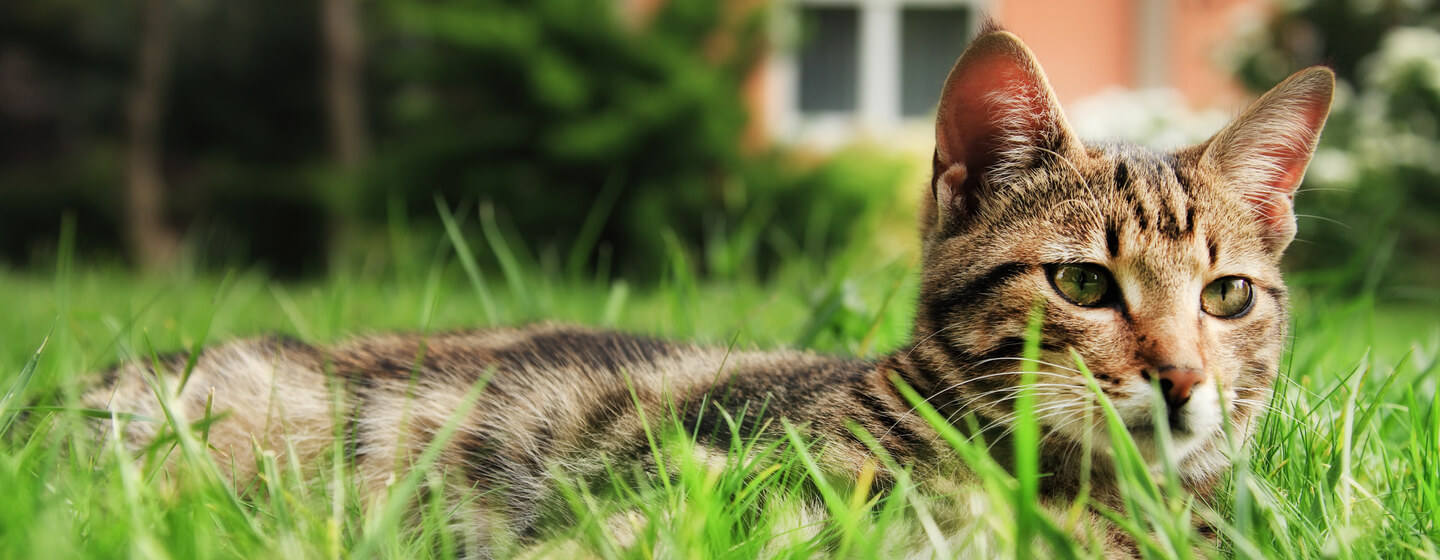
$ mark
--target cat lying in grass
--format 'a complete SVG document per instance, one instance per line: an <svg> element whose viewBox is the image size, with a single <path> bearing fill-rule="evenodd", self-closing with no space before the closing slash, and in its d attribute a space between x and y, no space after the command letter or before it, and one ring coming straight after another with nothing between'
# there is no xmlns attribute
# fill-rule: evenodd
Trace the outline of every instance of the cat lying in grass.
<svg viewBox="0 0 1440 560"><path fill-rule="evenodd" d="M420 464L444 475L446 497L467 556L507 555L541 538L562 507L556 480L601 481L614 465L635 465L654 475L665 458L652 436L669 422L695 437L693 452L723 461L744 441L805 442L824 476L884 492L904 475L938 495L958 496L978 484L972 465L940 436L943 428L982 438L995 464L1021 475L1019 434L1033 427L1036 501L1047 511L1062 511L1084 493L1094 508L1125 509L1112 441L1095 391L1102 393L1151 465L1170 457L1182 487L1202 502L1212 499L1229 464L1225 425L1244 436L1267 401L1287 338L1287 294L1277 264L1296 231L1292 200L1329 111L1335 77L1324 67L1301 71L1275 87L1214 137L1199 145L1162 153L1124 144L1083 144L1074 136L1033 54L1012 33L986 28L957 62L940 94L932 179L920 213L924 270L911 343L878 360L707 347L569 326L540 326L427 335L380 335L324 346L272 338L236 341L205 350L190 369L184 357L158 362L169 412L193 422L225 414L205 427L211 452L238 484L257 476L254 442L304 465L328 456L339 438L364 491L379 495L398 473ZM167 417L147 378L155 368L147 363L117 367L85 400L88 406L158 418ZM1133 533L1107 526L1095 513L1086 513L1086 523L1065 527L1113 558L1140 555ZM157 435L157 423L124 422L123 441L140 448ZM1039 318L1036 361L1022 360L1033 315ZM995 553L981 538L957 546L978 554ZM919 408L934 409L944 426L922 418ZM419 460L439 437L433 462ZM958 517L985 515L961 505Z"/></svg>

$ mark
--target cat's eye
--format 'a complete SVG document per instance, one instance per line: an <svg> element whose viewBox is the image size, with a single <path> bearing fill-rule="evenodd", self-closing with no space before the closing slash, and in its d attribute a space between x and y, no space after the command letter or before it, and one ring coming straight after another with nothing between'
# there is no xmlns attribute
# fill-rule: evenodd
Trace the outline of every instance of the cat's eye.
<svg viewBox="0 0 1440 560"><path fill-rule="evenodd" d="M1244 313L1251 307L1253 300L1253 288L1247 279L1235 276L1219 278L1207 285L1203 290L1201 296L1201 306L1206 313L1218 317L1233 317Z"/></svg>
<svg viewBox="0 0 1440 560"><path fill-rule="evenodd" d="M1113 283L1109 274L1103 267L1091 264L1058 264L1049 268L1050 280L1055 290L1072 303L1082 306L1097 306L1107 303L1112 299L1111 295Z"/></svg>

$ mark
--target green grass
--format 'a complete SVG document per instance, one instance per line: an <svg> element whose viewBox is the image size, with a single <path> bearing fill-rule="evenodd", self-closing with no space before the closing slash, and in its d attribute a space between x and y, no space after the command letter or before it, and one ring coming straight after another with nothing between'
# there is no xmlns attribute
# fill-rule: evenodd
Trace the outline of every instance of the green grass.
<svg viewBox="0 0 1440 560"><path fill-rule="evenodd" d="M261 453L261 481L236 489L203 450L205 420L190 426L174 419L145 462L127 460L93 441L82 413L32 410L25 423L9 423L21 402L62 405L74 397L77 376L123 359L147 359L152 351L193 350L236 336L279 331L320 343L356 333L389 330L431 331L488 324L556 320L614 327L724 345L795 346L855 355L877 355L906 341L915 293L913 258L860 249L821 263L801 255L764 282L742 274L701 280L695 263L717 260L714 253L691 255L672 244L671 262L657 287L598 282L506 241L486 211L470 226L443 210L449 233L426 251L400 261L361 259L323 281L276 283L259 271L143 277L109 267L76 267L62 251L54 271L0 271L5 319L0 325L0 387L16 393L0 402L0 557L13 558L445 557L464 547L446 527L452 512L438 499L440 478L422 465L400 473L382 502L367 505L341 459L303 470L276 448ZM1149 472L1132 448L1116 447L1130 502L1113 520L1141 537L1148 557L1190 557L1189 515L1210 516L1222 530L1225 556L1286 558L1440 557L1440 400L1436 400L1440 313L1433 303L1382 302L1372 293L1337 295L1325 288L1325 274L1312 273L1296 288L1294 340L1272 408L1254 441L1234 451L1240 458L1219 514L1162 489L1175 483L1171 472ZM695 458L687 438L671 429L652 434L669 476L647 478L616 464L608 486L561 485L572 520L528 552L538 556L745 558L760 556L886 558L910 542L930 542L941 555L960 544L942 522L947 505L903 476L894 491L876 497L826 478L802 438L792 432L790 452L773 443L739 438L723 469ZM1022 459L1013 477L926 407L920 407L981 480L972 489L988 513L983 521L998 555L1028 557L1042 551L1058 557L1094 557L1100 552L1074 540L1036 506L1033 465ZM791 491L805 484L816 488L827 516L816 526L792 527L806 505ZM615 522L633 527L635 543L616 543L606 527Z"/></svg>

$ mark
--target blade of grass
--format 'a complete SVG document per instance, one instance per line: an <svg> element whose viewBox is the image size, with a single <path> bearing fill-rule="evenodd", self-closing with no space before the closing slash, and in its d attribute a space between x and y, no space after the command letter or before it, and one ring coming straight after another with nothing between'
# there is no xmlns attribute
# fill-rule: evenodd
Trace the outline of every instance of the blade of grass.
<svg viewBox="0 0 1440 560"><path fill-rule="evenodd" d="M573 281L578 282L582 277L582 269L596 247L605 224L608 220L615 205L627 184L623 173L616 171L608 178L586 216L571 248L565 268Z"/></svg>
<svg viewBox="0 0 1440 560"><path fill-rule="evenodd" d="M393 191L386 195L386 232L397 278L405 278L414 268L413 260L411 255L410 230L406 214L405 199L399 192Z"/></svg>
<svg viewBox="0 0 1440 560"><path fill-rule="evenodd" d="M234 278L234 269L229 269L218 287L214 298L211 302L210 310L190 351L186 361L180 381L176 389L176 394L182 393L192 374L204 347L214 320L215 313L214 308L224 295L228 286Z"/></svg>
<svg viewBox="0 0 1440 560"><path fill-rule="evenodd" d="M293 299L282 285L277 283L270 283L270 292L280 306L282 311L294 327L302 339L309 340L315 340L314 332Z"/></svg>
<svg viewBox="0 0 1440 560"><path fill-rule="evenodd" d="M234 491L220 474L214 463L195 439L190 425L179 415L174 412L168 391L164 390L164 385L159 376L164 370L147 334L144 339L146 344L152 368L152 374L144 377L164 414L166 423L171 429L186 462L200 473L204 483L213 489L213 493L225 497L222 501L229 509L229 513L243 518L250 522L243 526L250 536L258 537L264 535L251 516L247 515L245 507L240 503Z"/></svg>
<svg viewBox="0 0 1440 560"><path fill-rule="evenodd" d="M1365 409L1355 425L1355 430L1368 434L1367 428L1374 417L1387 401L1383 398L1388 392L1392 385L1402 376L1400 372L1414 354L1414 347L1407 351L1393 367L1380 387L1374 392L1375 398Z"/></svg>
<svg viewBox="0 0 1440 560"><path fill-rule="evenodd" d="M828 284L822 296L812 305L808 320L801 330L801 334L792 343L796 348L810 348L820 334L842 308L844 301L844 293L843 286L839 281Z"/></svg>
<svg viewBox="0 0 1440 560"><path fill-rule="evenodd" d="M438 460L441 453L474 408L493 375L493 368L477 379L471 386L450 418L436 433L418 458L390 489L383 504L378 511L367 519L367 529L363 537L353 550L351 558L364 559L375 557L381 551L383 534L378 528L398 526L412 505L410 499L418 489L421 482Z"/></svg>
<svg viewBox="0 0 1440 560"><path fill-rule="evenodd" d="M24 392L31 382L38 363L54 331L54 324L52 323L51 329L42 340L39 346L21 369L17 377L3 397L0 397L0 436L6 434L18 414L11 411L11 407Z"/></svg>
<svg viewBox="0 0 1440 560"><path fill-rule="evenodd" d="M528 316L535 314L534 297L530 284L526 282L523 268L496 223L493 205L487 202L480 207L480 222L484 237L492 252L496 257L510 292L510 296L515 298Z"/></svg>
<svg viewBox="0 0 1440 560"><path fill-rule="evenodd" d="M693 333L695 329L695 312L693 308L697 300L697 278L690 264L684 245L672 229L666 228L662 233L670 266L667 267L665 279L670 284L661 290L668 295L666 301L674 327L678 331L685 334Z"/></svg>
<svg viewBox="0 0 1440 560"><path fill-rule="evenodd" d="M159 423L163 420L136 414L101 409L81 408L76 408L64 406L28 406L15 408L14 411L46 412L57 413L73 413L84 417L100 419L107 419L116 418L131 422Z"/></svg>
<svg viewBox="0 0 1440 560"><path fill-rule="evenodd" d="M498 318L498 314L495 302L487 286L483 275L475 260L472 252L453 216L443 198L437 194L435 201L437 209L447 234L448 238L456 253L475 293L480 299L485 315L486 324L494 324Z"/></svg>
<svg viewBox="0 0 1440 560"><path fill-rule="evenodd" d="M61 216L60 230L57 245L56 266L54 283L55 287L57 308L61 316L67 316L69 308L70 289L74 268L74 258L76 242L76 222L73 211L67 209Z"/></svg>
<svg viewBox="0 0 1440 560"><path fill-rule="evenodd" d="M849 545L858 512L852 510L847 499L831 483L829 476L821 467L809 450L809 444L797 428L787 420L782 420L786 437L792 451L804 467L815 489L819 494L830 515L839 524L841 544L834 552L836 557L844 557Z"/></svg>
<svg viewBox="0 0 1440 560"><path fill-rule="evenodd" d="M868 355L873 347L877 335L883 322L888 315L889 308L896 295L901 289L905 282L911 275L918 261L912 258L905 267L902 274L898 275L890 287L885 293L884 297L859 345L858 355Z"/></svg>
<svg viewBox="0 0 1440 560"><path fill-rule="evenodd" d="M1044 301L1038 298L1032 305L1022 353L1023 361L1019 395L1014 402L1015 419L1014 424L1013 455L1015 478L1018 484L1014 506L1017 513L1016 525L1015 556L1019 558L1032 557L1038 514L1036 506L1039 495L1039 427L1036 420L1034 387L1036 383L1044 314Z"/></svg>
<svg viewBox="0 0 1440 560"><path fill-rule="evenodd" d="M624 312L630 291L629 284L622 280L612 283L606 300L600 325L608 327L618 325L621 315Z"/></svg>

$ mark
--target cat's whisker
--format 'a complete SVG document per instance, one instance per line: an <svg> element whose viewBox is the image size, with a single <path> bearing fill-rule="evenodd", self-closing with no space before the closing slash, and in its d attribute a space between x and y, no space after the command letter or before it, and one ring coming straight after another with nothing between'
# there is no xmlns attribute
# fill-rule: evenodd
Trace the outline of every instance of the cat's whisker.
<svg viewBox="0 0 1440 560"><path fill-rule="evenodd" d="M1018 400L1023 394L1018 391L1014 391L1002 396L988 395L996 398L987 399L984 404L990 406L1000 405L1009 401ZM1040 397L1065 396L1073 396L1074 393L1062 390L1051 390L1049 391L1036 391L1029 393L1031 396ZM982 396L977 396L968 399L957 408L962 410L984 397ZM956 403L953 401L948 404L953 406Z"/></svg>
<svg viewBox="0 0 1440 560"><path fill-rule="evenodd" d="M999 376L1022 376L1027 373L1034 373L1038 375L1046 375L1059 378L1063 380L1071 380L1072 378L1067 376L1046 372L1027 372L1020 370L1014 370L1012 371L1005 371L995 372L970 378L955 384L941 391L941 393L950 391L970 383Z"/></svg>
<svg viewBox="0 0 1440 560"><path fill-rule="evenodd" d="M1025 372L1007 371L1001 371L979 376L965 380L935 392L921 401L920 404L926 404L946 393L971 382L999 376L1023 374ZM879 437L882 439L890 434L899 423L899 418ZM900 417L909 416L915 412L918 406L909 407ZM1058 377L1065 379L1070 379L1066 376L1045 372L1033 372ZM958 398L939 407L946 408L955 404ZM947 417L947 421L953 421L953 414ZM972 397L971 402L979 397ZM1011 389L1007 387L998 390ZM960 406L962 410L965 405Z"/></svg>
<svg viewBox="0 0 1440 560"><path fill-rule="evenodd" d="M1001 356L984 359L968 365L955 373L959 375L965 375L987 364L1000 361L1012 361L1031 362L1078 374L1083 373L1076 369L1040 359L1030 360L1020 356ZM910 354L924 342L947 329L961 326L957 324L939 330L926 336L921 342L914 345L906 355L907 359ZM1048 375L1060 375L1052 372L1037 371L1033 373Z"/></svg>
<svg viewBox="0 0 1440 560"><path fill-rule="evenodd" d="M985 424L978 427L977 432L966 439L967 442L983 434L993 428L1011 420L1015 417L1016 412L1009 412L997 418L987 420ZM1064 401L1057 403L1051 403L1043 406L1067 405L1072 403L1072 401ZM957 420L954 414L946 418L948 423L954 424ZM967 414L978 412L975 410L962 409L955 411L958 413L963 412ZM934 437L939 438L938 434ZM932 442L936 438L932 438Z"/></svg>
<svg viewBox="0 0 1440 560"><path fill-rule="evenodd" d="M1070 438L1064 433L1065 429L1088 418L1092 419L1101 409L1092 401L1087 400L1072 410L1066 410L1065 413L1073 413L1072 417L1048 428L1046 435L1039 440L1038 445L1043 448L1050 438L1059 436L1068 440L1067 448L1073 447L1079 444L1079 438Z"/></svg>
<svg viewBox="0 0 1440 560"><path fill-rule="evenodd" d="M1288 412L1271 403L1252 399L1237 398L1229 399L1229 402L1239 405L1249 405L1249 408L1260 411L1280 415L1295 424L1310 429L1311 426Z"/></svg>
<svg viewBox="0 0 1440 560"><path fill-rule="evenodd" d="M1057 435L1063 435L1063 430L1068 427L1080 421L1085 420L1087 416L1093 415L1098 409L1093 402L1086 402L1086 406L1081 409L1074 417L1050 428L1045 436L1039 442L1042 448L1048 439ZM1075 438L1070 438L1072 445L1076 444Z"/></svg>
<svg viewBox="0 0 1440 560"><path fill-rule="evenodd" d="M1007 375L1014 375L1021 372L1002 371L975 377L960 382L935 392L930 396L922 400L919 404L925 404L952 390L956 389L971 382L993 377ZM898 425L899 420L894 424L891 425L881 437L888 436L897 424ZM918 405L909 408L901 417L907 416L914 413ZM939 408L945 408L954 404L953 400ZM1063 378L1066 378L1057 374L1048 374Z"/></svg>
<svg viewBox="0 0 1440 560"><path fill-rule="evenodd" d="M952 401L967 397L972 398L989 396L993 394L1007 393L1018 393L1027 389L1045 389L1054 388L1083 390L1084 386L1080 384L1068 382L1064 383L1052 382L1044 382L1042 383L1018 384L1001 387L969 395L957 395ZM1068 378L1063 381L1070 381Z"/></svg>
<svg viewBox="0 0 1440 560"><path fill-rule="evenodd" d="M1324 216L1307 214L1301 214L1297 213L1295 218L1303 218L1314 219L1334 224L1347 229L1352 229L1354 228L1350 225L1335 219Z"/></svg>
<svg viewBox="0 0 1440 560"><path fill-rule="evenodd" d="M1060 384L1046 384L1040 385L1007 387L993 390L967 397L961 403L961 398L954 399L946 403L943 408L950 408L960 403L959 408L963 409L974 403L983 399L990 405L1000 404L1010 400L1017 399L1024 394L1024 389L1031 389L1031 395L1040 396L1065 395L1073 394L1070 390L1078 390L1079 386Z"/></svg>
<svg viewBox="0 0 1440 560"><path fill-rule="evenodd" d="M1082 388L1076 385L1060 384L1036 384L1025 386L1014 386L997 389L972 396L959 405L947 420L953 420L954 415L969 408L969 406L978 400L998 394L1008 393L1008 395L991 400L985 404L993 406L1011 400L1017 399L1023 394L1022 390L1028 388L1033 389L1037 387L1053 388L1059 390L1044 392L1033 392L1032 395L1041 396L1062 396L1071 394L1065 389L1077 390ZM941 408L947 408L955 405L961 399L957 398L947 403Z"/></svg>
<svg viewBox="0 0 1440 560"><path fill-rule="evenodd" d="M1084 403L1069 401L1070 402L1055 403L1034 409L1032 414L1039 427L1044 427L1045 420L1054 415L1062 414L1072 409L1083 407ZM1000 441L1012 434L1019 426L1013 421L1019 417L1018 413L1013 413L1002 418L1007 429L994 438L987 447L987 451Z"/></svg>
<svg viewBox="0 0 1440 560"><path fill-rule="evenodd" d="M990 394L1002 392L1018 392L1026 389L1058 387L1069 388L1081 388L1081 385L1070 383L1058 383L1046 382L1044 383L1035 383L1014 385L994 389L979 394L976 396L986 396Z"/></svg>
<svg viewBox="0 0 1440 560"><path fill-rule="evenodd" d="M1055 363L1037 359L1032 361L1022 357L996 357L978 361L973 367L977 367L984 364L999 361L1027 361L1078 374L1082 373L1080 370L1060 365ZM1052 372L1037 371L1032 373L1051 375L1059 375Z"/></svg>
<svg viewBox="0 0 1440 560"><path fill-rule="evenodd" d="M955 410L946 417L946 421L953 423L958 415L970 411L970 405L980 398L980 396L976 396L955 407ZM1014 391L1009 395L986 402L985 406L994 406L1002 404L1009 401L1018 399L1022 395L1018 391ZM1060 397L1073 396L1073 393L1061 390L1034 392L1030 394L1039 397ZM953 400L947 407L956 404Z"/></svg>
<svg viewBox="0 0 1440 560"><path fill-rule="evenodd" d="M929 334L919 341L912 345L905 355L906 360L910 358L914 351L922 346L932 338L948 330L961 327L963 325L959 323L953 323L953 324L940 328Z"/></svg>
<svg viewBox="0 0 1440 560"><path fill-rule="evenodd" d="M1013 411L994 419L983 428L982 431L994 426L1003 424L1008 426L1019 416L1019 412ZM1038 420L1040 411L1069 406L1076 404L1076 401L1063 401L1044 404L1031 410L1036 415Z"/></svg>

